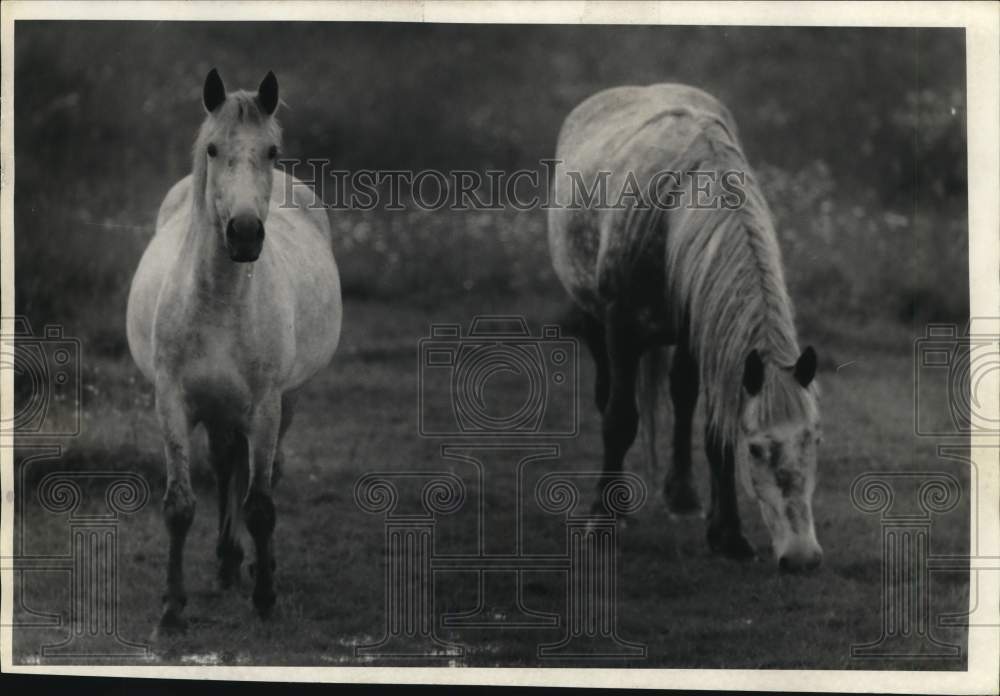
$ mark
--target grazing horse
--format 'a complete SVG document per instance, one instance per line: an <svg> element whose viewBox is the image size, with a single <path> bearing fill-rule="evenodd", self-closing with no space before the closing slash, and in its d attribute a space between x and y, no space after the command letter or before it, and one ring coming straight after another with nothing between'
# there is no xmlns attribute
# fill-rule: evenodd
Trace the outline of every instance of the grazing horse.
<svg viewBox="0 0 1000 696"><path fill-rule="evenodd" d="M167 587L160 627L183 628L182 610L186 602L182 567L184 542L196 510L190 475L192 429L203 423L218 484L220 584L225 588L239 580L243 553L238 537L243 519L255 545L253 602L259 614L266 618L275 603L272 534L276 522L272 489L281 467L280 443L291 421L294 392L331 361L339 340L342 312L339 278L325 210L309 208L308 187L274 168L282 137L274 115L278 105L278 82L269 72L255 92L227 92L214 68L206 78L203 93L206 115L193 149L193 172L171 188L159 210L155 234L141 260L132 284L127 309L127 336L133 359L155 388L156 410L164 442L167 480L163 508L169 539Z"/></svg>
<svg viewBox="0 0 1000 696"><path fill-rule="evenodd" d="M742 534L735 489L737 471L749 493L758 500L781 569L798 570L819 566L822 552L815 535L812 508L820 427L815 376L817 356L810 346L800 353L771 215L741 147L732 115L714 97L689 86L665 84L642 87L619 87L600 92L577 106L565 121L559 137L549 221L549 245L556 274L585 318L585 335L596 364L596 402L602 416L604 485L619 471L638 430L637 376L671 345L670 392L674 407L673 463L664 490L668 508L682 514L699 508L691 477L691 431L696 400L703 391L706 403L706 450L711 470L711 503L708 516L708 540L712 550L734 558L752 558L756 552ZM646 423L652 423L655 388L640 393Z"/></svg>

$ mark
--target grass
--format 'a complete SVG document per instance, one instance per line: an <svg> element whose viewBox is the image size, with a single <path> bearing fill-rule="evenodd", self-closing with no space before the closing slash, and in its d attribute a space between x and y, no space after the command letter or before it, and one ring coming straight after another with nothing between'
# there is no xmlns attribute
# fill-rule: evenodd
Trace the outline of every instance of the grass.
<svg viewBox="0 0 1000 696"><path fill-rule="evenodd" d="M468 466L440 458L440 440L419 438L415 421L417 342L435 321L467 323L477 313L525 313L534 332L542 322L559 319L559 296L470 297L432 306L366 301L347 302L344 342L334 362L306 392L287 443L288 465L277 495L278 605L275 616L265 624L254 616L246 581L242 589L219 594L214 588L215 500L207 463L195 470L200 507L187 546L189 632L152 643L153 663L312 664L433 664L441 660L362 659L353 649L381 638L385 618L383 595L384 529L382 517L362 512L351 496L355 480L369 471L452 471L466 480L470 501L454 514L440 518L436 553L464 553L475 548L477 484ZM662 472L648 472L634 451L627 464L646 481L650 497L621 535L619 629L622 638L647 645L647 657L625 663L637 667L963 669L965 660L855 660L849 646L877 639L881 629L881 530L878 516L859 512L850 501L850 484L867 471L949 471L967 485L967 470L936 457L935 443L912 435L912 337L901 326L863 347L856 338L828 346L840 370L827 361L821 374L825 434L815 506L818 536L827 554L821 572L805 577L782 577L768 558L767 535L750 500L741 499L745 527L765 560L744 565L709 555L701 520L671 520L658 494ZM153 493L148 505L119 522L119 635L134 641L147 641L156 623L165 569L166 537L158 510L164 482L150 391L127 359L102 358L86 369L83 430L58 459L19 466L28 483L47 471L105 469L137 472L146 478ZM574 664L537 658L535 646L560 639L561 628L464 629L439 626L437 635L466 647L466 654L450 664L488 666ZM589 356L581 357L580 436L563 442L560 460L531 465L529 481L550 470L594 471L600 467L599 421L590 400L592 372ZM66 517L43 511L30 495L19 508L25 553L66 553ZM486 491L490 553L501 552L514 527L514 476L496 468ZM18 588L24 607L66 614L68 588L64 574L27 573ZM563 554L564 523L525 500L528 552ZM565 577L552 571L526 574L523 602L534 611L564 613ZM934 518L932 554L967 552L969 508L965 497L954 511ZM479 600L473 575L448 571L437 576L437 613L472 610ZM967 574L933 574L931 608L935 615L968 607ZM40 646L64 638L66 629L16 628L14 661L36 660ZM964 630L933 628L936 637L965 646ZM698 448L695 459L703 498L707 497L704 455ZM401 485L402 505L412 504L419 490ZM913 511L914 492L899 491L900 503ZM670 447L666 415L659 443L663 453ZM501 615L511 607L488 601L487 612ZM494 597L511 588L500 583Z"/></svg>

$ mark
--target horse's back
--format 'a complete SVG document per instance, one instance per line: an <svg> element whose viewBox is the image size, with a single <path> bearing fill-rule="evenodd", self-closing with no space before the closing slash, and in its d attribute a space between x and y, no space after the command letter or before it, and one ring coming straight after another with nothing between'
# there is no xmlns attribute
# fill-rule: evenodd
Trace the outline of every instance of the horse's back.
<svg viewBox="0 0 1000 696"><path fill-rule="evenodd" d="M620 194L636 184L644 196L655 177L665 171L684 173L698 168L717 138L737 145L736 125L730 113L718 100L700 89L680 84L660 84L643 87L627 86L604 90L583 101L567 116L558 139L552 207L549 212L549 242L556 273L577 304L598 317L611 300L642 304L636 310L648 314L663 311L665 230L654 208L644 211L627 203L635 199L621 198L625 205L615 206ZM590 188L603 172L607 172L607 200L600 206L575 205L573 199L579 192L579 181ZM576 173L578 182L571 181L570 172Z"/></svg>
<svg viewBox="0 0 1000 696"><path fill-rule="evenodd" d="M146 248L133 278L128 299L126 325L127 340L134 359L141 371L150 381L154 381L153 328L159 296L165 279L174 265L190 219L190 208L191 176L189 175L174 184L165 197L158 211L155 231Z"/></svg>
<svg viewBox="0 0 1000 696"><path fill-rule="evenodd" d="M660 164L677 156L692 136L704 130L707 124L715 122L723 125L736 136L735 122L728 109L712 96L698 88L677 84L657 84L643 87L633 86L616 87L599 92L582 102L568 115L561 130L557 150L557 159L568 159L578 164L605 167L610 163L621 161L642 166L649 161Z"/></svg>

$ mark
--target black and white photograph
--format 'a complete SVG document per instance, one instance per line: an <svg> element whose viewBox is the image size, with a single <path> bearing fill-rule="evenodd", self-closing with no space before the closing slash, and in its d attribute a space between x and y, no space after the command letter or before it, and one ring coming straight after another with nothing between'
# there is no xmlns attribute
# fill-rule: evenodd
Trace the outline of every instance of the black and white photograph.
<svg viewBox="0 0 1000 696"><path fill-rule="evenodd" d="M997 693L1000 646L998 176L997 4L539 3L3 3L2 320L0 335L4 672L232 679Z"/></svg>

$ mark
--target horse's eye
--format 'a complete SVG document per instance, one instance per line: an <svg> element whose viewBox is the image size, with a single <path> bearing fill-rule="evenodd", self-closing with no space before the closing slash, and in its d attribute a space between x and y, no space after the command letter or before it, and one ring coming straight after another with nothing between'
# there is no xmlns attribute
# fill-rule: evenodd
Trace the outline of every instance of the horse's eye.
<svg viewBox="0 0 1000 696"><path fill-rule="evenodd" d="M752 457L757 458L762 458L764 453L763 449L760 445L754 444L749 445L749 450Z"/></svg>
<svg viewBox="0 0 1000 696"><path fill-rule="evenodd" d="M208 156L214 158L217 154L217 147L213 144L209 144L207 147L207 152Z"/></svg>
<svg viewBox="0 0 1000 696"><path fill-rule="evenodd" d="M269 159L275 159L277 155L277 146L273 145L268 149L267 155Z"/></svg>

